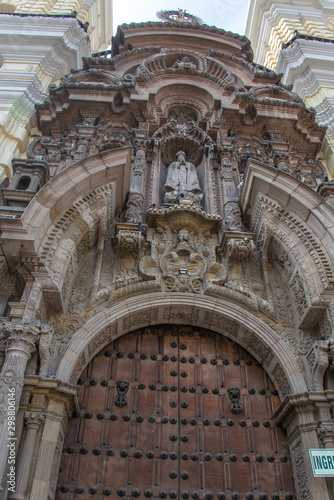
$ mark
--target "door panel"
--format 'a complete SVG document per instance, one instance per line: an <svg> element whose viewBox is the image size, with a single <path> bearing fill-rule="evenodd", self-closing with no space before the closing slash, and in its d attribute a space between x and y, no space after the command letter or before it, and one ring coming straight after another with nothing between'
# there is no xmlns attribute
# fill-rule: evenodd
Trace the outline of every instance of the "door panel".
<svg viewBox="0 0 334 500"><path fill-rule="evenodd" d="M276 427L271 417L280 402L275 389L261 366L245 351L231 340L207 330L169 325L140 330L126 335L107 346L87 366L80 379L82 407L80 414L71 420L66 438L56 499L148 498L239 499L269 499L275 491L280 499L294 498L292 472L283 430ZM126 380L129 385L123 406L117 398L120 380ZM236 409L232 408L228 390L233 386L240 391L240 401L236 400Z"/></svg>

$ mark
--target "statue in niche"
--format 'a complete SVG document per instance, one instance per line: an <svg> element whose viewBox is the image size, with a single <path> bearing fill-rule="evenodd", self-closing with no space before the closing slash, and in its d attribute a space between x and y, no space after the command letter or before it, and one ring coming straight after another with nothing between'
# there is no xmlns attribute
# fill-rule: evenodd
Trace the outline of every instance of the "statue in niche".
<svg viewBox="0 0 334 500"><path fill-rule="evenodd" d="M224 229L228 231L242 231L243 228L237 190L235 186L233 175L233 168L231 162L228 158L224 158L221 163L221 175L223 192L224 202Z"/></svg>
<svg viewBox="0 0 334 500"><path fill-rule="evenodd" d="M164 187L164 203L169 204L174 204L181 200L195 206L200 206L203 196L201 188L200 189L197 173L194 164L186 161L186 156L183 151L179 151L176 156L177 160L169 165L167 174L167 178Z"/></svg>
<svg viewBox="0 0 334 500"><path fill-rule="evenodd" d="M142 183L143 185L142 178L144 173L146 161L145 154L145 149L139 149L136 153L132 168L131 183L130 188L130 192L142 193L143 188Z"/></svg>
<svg viewBox="0 0 334 500"><path fill-rule="evenodd" d="M144 149L138 149L133 162L131 171L130 190L127 203L125 215L125 221L132 223L142 222L143 218L143 210L144 198L143 194L144 188L144 174L146 162L146 155Z"/></svg>

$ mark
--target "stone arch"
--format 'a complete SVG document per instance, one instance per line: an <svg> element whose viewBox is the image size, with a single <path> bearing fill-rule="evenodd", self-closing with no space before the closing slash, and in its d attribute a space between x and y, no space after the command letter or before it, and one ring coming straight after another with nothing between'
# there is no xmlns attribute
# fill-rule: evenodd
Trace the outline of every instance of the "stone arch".
<svg viewBox="0 0 334 500"><path fill-rule="evenodd" d="M91 156L72 165L51 179L38 193L32 201L22 217L22 223L30 237L34 239L35 249L39 254L47 251L46 247L57 223L60 219L68 214L68 220L72 215L73 207L76 203L81 206L84 202L86 196L88 202L92 192L97 191L110 183L116 206L122 206L127 191L130 183L130 148L119 148L114 150Z"/></svg>
<svg viewBox="0 0 334 500"><path fill-rule="evenodd" d="M164 324L187 324L211 329L232 339L251 353L263 366L275 385L282 399L289 393L300 393L307 390L307 386L298 366L297 360L287 344L269 326L239 305L228 300L189 294L176 293L172 294L164 293L152 293L129 298L98 314L91 319L81 328L74 335L57 369L56 377L64 382L76 383L83 369L89 362L102 348L113 340L133 330L151 325Z"/></svg>
<svg viewBox="0 0 334 500"><path fill-rule="evenodd" d="M334 236L332 224L327 223L334 217L333 208L315 191L292 176L255 160L251 160L246 175L246 182L253 187L242 193L241 204L245 219L249 222L250 231L254 233L258 248L264 252L269 249L269 255L275 244L278 251L276 257L278 261L277 265L294 299L296 318L298 328L307 329L314 328L327 310L332 324L333 318L331 304L334 286L333 264L334 260L333 248L333 240ZM253 210L248 210L251 205ZM268 251L264 256L268 257Z"/></svg>

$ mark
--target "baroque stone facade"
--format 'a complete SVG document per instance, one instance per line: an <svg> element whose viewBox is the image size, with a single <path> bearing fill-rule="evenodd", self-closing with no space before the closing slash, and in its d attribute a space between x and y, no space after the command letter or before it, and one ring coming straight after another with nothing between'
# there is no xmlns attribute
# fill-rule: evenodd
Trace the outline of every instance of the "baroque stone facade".
<svg viewBox="0 0 334 500"><path fill-rule="evenodd" d="M253 356L263 366L282 402L272 418L286 429L298 499L331 499L326 480L312 478L307 450L312 447L331 446L334 397L332 377L333 361L334 281L334 210L325 168L316 158L326 131L316 123L314 114L274 71L254 64L248 39L199 23L198 18L177 16L164 22L122 25L113 40L112 57L86 56L81 70L74 70L50 89L48 98L36 108L40 134L27 149L28 159L19 161L16 181L2 191L5 205L0 208L1 246L0 250L1 376L1 444L7 440L8 418L4 401L10 389L14 390L18 457L15 495L5 482L9 467L6 453L1 456L2 497L47 500L55 497L61 450L69 418L81 407L77 397L78 379L90 360L117 338L140 328L169 324L202 327L230 338ZM244 409L239 388L231 385L228 404L236 414ZM25 192L34 177L37 181L28 207ZM115 401L126 404L127 396L118 392ZM258 491L246 498L264 498Z"/></svg>

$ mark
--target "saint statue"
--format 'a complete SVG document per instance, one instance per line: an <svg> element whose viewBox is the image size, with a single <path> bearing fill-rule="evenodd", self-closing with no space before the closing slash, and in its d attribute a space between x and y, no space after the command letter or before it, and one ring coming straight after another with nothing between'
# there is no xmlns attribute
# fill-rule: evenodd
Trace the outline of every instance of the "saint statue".
<svg viewBox="0 0 334 500"><path fill-rule="evenodd" d="M174 204L181 200L189 202L196 206L200 206L203 195L199 183L195 166L191 163L186 161L186 157L184 151L179 151L176 156L177 160L169 165L166 180L164 187L164 203L169 204Z"/></svg>

